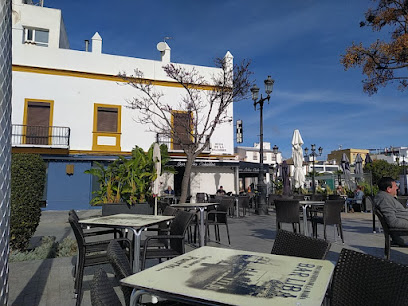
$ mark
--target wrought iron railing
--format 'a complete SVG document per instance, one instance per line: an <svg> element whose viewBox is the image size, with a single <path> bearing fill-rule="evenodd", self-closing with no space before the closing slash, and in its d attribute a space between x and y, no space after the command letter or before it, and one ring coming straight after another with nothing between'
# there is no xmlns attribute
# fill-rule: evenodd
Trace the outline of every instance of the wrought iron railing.
<svg viewBox="0 0 408 306"><path fill-rule="evenodd" d="M28 125L12 124L12 146L45 146L52 147L69 148L70 142L70 127L50 126L36 126Z"/></svg>
<svg viewBox="0 0 408 306"><path fill-rule="evenodd" d="M169 151L180 151L182 150L180 146L175 143L172 142L172 138L167 134L161 133L157 133L156 136L156 140L158 144L165 144L167 147ZM203 152L206 153L212 152L211 151L211 143L209 143ZM203 142L199 147L201 148L204 144Z"/></svg>

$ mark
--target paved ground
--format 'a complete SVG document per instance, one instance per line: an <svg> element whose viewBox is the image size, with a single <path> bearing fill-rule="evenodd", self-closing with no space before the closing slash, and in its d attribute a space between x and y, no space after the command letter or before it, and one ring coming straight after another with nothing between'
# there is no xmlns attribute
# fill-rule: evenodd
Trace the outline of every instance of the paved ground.
<svg viewBox="0 0 408 306"><path fill-rule="evenodd" d="M75 257L70 257L14 263L10 263L9 287L9 305L56 305L60 306L69 305L76 305L73 293L73 278L71 273ZM276 232L275 216L273 212L267 216L248 215L243 218L230 218L231 246L228 245L225 230L221 229L221 244L211 243L210 245L222 247L269 253L271 250ZM373 234L371 217L371 213L351 213L342 215L345 240L344 246L338 237L334 242L334 227L328 227L328 238L333 243L327 259L335 262L342 247L353 249L380 257L383 257L384 238L382 233ZM34 241L42 236L55 236L58 242L68 236L74 237L67 220L68 212L47 211L43 213L40 225L36 232ZM391 260L408 265L408 248L392 248ZM90 305L89 284L93 274L93 268L85 268L83 305ZM80 211L78 215L82 218L100 214L99 210ZM103 268L108 271L113 282L112 269L106 264ZM284 229L290 229L291 225L284 225ZM317 230L322 234L322 226ZM121 295L121 291L117 288L119 297Z"/></svg>

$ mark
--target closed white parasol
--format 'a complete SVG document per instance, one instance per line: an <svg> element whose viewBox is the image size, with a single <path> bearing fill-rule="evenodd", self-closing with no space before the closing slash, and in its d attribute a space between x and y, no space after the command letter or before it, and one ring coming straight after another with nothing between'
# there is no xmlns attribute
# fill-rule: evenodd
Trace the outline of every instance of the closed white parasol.
<svg viewBox="0 0 408 306"><path fill-rule="evenodd" d="M160 184L161 164L161 154L159 145L155 142L153 149L153 159L155 167L156 173L156 178L153 183L153 194L155 198L155 207L154 214L157 215L157 197L160 191Z"/></svg>
<svg viewBox="0 0 408 306"><path fill-rule="evenodd" d="M295 188L298 188L303 187L305 180L305 176L303 170L303 151L302 146L304 143L302 138L298 129L296 129L293 134L292 143L292 157L294 165L294 184Z"/></svg>

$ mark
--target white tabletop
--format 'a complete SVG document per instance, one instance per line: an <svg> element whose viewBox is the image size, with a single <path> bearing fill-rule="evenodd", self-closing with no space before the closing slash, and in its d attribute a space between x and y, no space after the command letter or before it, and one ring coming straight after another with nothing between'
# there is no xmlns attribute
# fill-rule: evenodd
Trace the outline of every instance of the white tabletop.
<svg viewBox="0 0 408 306"><path fill-rule="evenodd" d="M185 208L189 208L206 207L215 205L219 205L221 203L179 203L175 204L170 205L173 207Z"/></svg>
<svg viewBox="0 0 408 306"><path fill-rule="evenodd" d="M299 204L304 205L324 205L325 203L325 201L315 201L312 200L308 201L299 201Z"/></svg>
<svg viewBox="0 0 408 306"><path fill-rule="evenodd" d="M116 214L114 215L104 216L93 218L81 220L80 219L79 223L89 225L115 226L128 227L132 227L137 228L149 226L174 219L174 216L158 216L150 215L128 214Z"/></svg>
<svg viewBox="0 0 408 306"><path fill-rule="evenodd" d="M329 261L276 255L204 246L128 277L121 280L122 284L138 289L142 289L162 297L187 299L196 302L237 305L320 305L323 300L335 266Z"/></svg>

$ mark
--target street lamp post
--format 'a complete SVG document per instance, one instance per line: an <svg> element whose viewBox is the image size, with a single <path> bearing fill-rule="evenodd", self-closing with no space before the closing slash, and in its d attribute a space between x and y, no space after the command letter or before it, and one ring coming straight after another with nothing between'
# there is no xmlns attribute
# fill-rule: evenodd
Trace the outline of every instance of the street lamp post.
<svg viewBox="0 0 408 306"><path fill-rule="evenodd" d="M255 212L260 215L268 214L266 199L266 185L264 181L263 151L263 106L266 99L269 103L271 93L273 88L274 81L270 76L264 81L265 87L265 93L268 95L263 99L262 94L258 101L259 88L254 84L252 88L251 87L252 98L254 102L254 107L256 111L257 105L259 105L260 115L260 160L257 189L258 191L257 202L257 206Z"/></svg>
<svg viewBox="0 0 408 306"><path fill-rule="evenodd" d="M310 150L306 147L304 150L305 154L304 157L312 157L312 186L313 194L315 194L316 187L315 184L315 159L317 156L321 156L323 149L322 147L319 147L318 150L319 153L316 153L316 146L317 145L313 144L311 146L311 152L309 156L308 151Z"/></svg>

